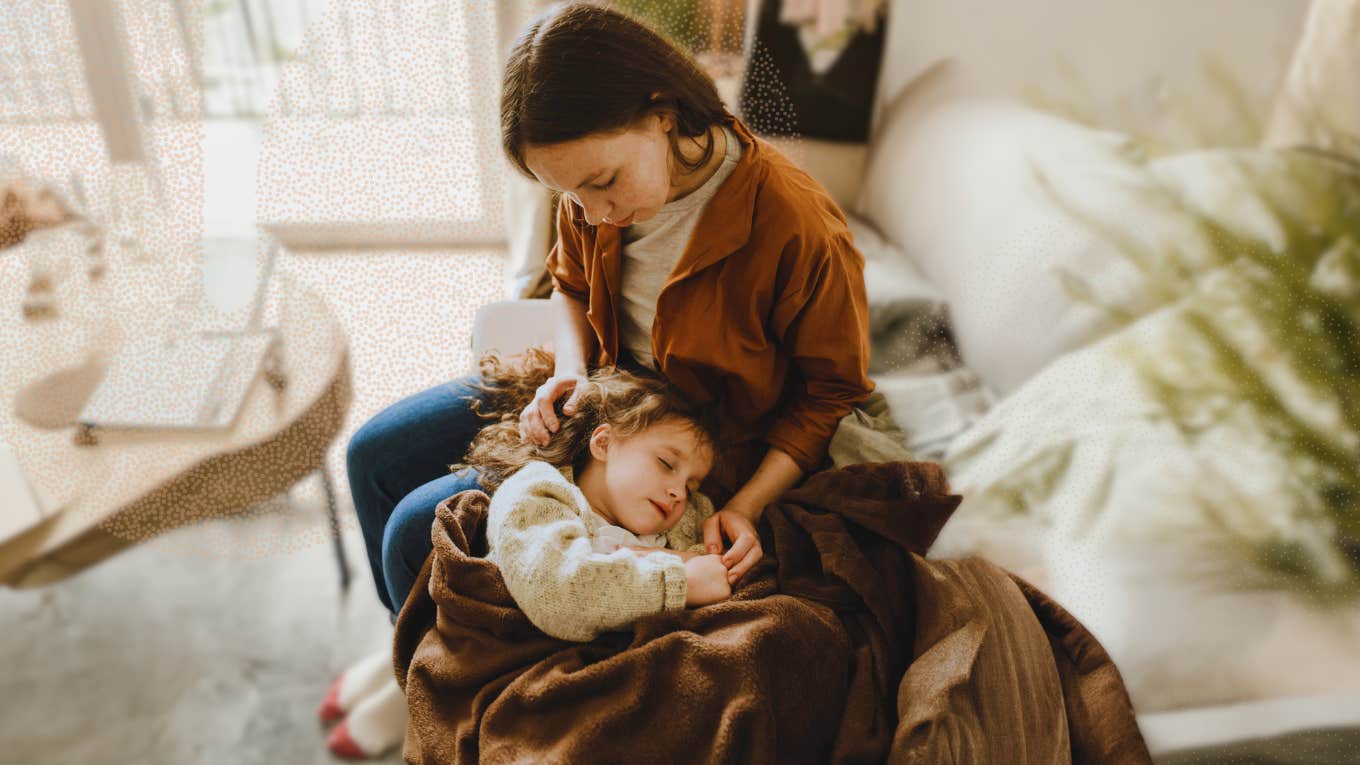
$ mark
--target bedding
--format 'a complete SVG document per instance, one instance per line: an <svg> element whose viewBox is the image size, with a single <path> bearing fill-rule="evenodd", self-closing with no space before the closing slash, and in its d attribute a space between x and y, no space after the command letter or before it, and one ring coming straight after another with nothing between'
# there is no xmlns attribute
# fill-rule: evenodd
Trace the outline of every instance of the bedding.
<svg viewBox="0 0 1360 765"><path fill-rule="evenodd" d="M398 619L393 661L411 712L403 751L407 762L547 762L660 760L670 762L869 762L1150 763L1117 668L1083 626L1035 587L978 558L935 563L921 556L961 498L952 494L935 464L895 462L820 472L766 510L761 539L767 554L726 604L645 618L627 632L609 633L588 644L563 643L538 633L512 602L494 566L483 559L486 495L467 491L439 505L432 534L435 547Z"/></svg>
<svg viewBox="0 0 1360 765"><path fill-rule="evenodd" d="M942 459L965 500L942 532L931 556L981 555L1017 572L1042 571L1039 584L1092 629L1119 665L1140 713L1296 695L1360 692L1360 576L1354 555L1354 464L1360 464L1354 343L1360 318L1360 220L1352 212L1360 198L1360 176L1347 163L1307 153L1203 152L1157 161L1150 170L1177 191L1179 211L1216 231L1219 265L1186 272L1180 297L1101 340L1051 363L953 442Z"/></svg>

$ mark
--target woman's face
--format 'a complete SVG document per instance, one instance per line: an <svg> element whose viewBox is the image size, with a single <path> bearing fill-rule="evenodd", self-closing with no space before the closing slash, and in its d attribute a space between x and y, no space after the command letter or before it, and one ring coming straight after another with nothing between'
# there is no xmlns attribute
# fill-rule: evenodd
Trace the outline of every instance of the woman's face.
<svg viewBox="0 0 1360 765"><path fill-rule="evenodd" d="M582 207L589 225L607 223L620 227L650 219L672 196L672 184L669 133L674 124L672 116L666 113L651 113L635 126L618 132L593 134L561 143L527 147L524 155L525 163L543 185L561 193Z"/></svg>
<svg viewBox="0 0 1360 765"><path fill-rule="evenodd" d="M690 491L696 490L711 468L712 452L691 426L682 421L669 418L627 438L617 438L608 425L600 425L592 435L590 446L592 462L586 469L602 470L601 479L588 481L591 491L587 496L593 507L612 523L637 534L655 534L671 529L684 513Z"/></svg>

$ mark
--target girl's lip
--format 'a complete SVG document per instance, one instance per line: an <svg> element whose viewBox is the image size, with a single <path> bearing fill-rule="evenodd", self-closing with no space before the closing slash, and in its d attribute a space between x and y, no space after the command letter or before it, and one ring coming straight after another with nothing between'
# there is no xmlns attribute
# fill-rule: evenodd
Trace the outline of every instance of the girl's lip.
<svg viewBox="0 0 1360 765"><path fill-rule="evenodd" d="M630 225L636 213L634 213L629 215L625 220L619 221L614 224L617 227L625 227Z"/></svg>
<svg viewBox="0 0 1360 765"><path fill-rule="evenodd" d="M657 502L653 500L649 500L657 509L663 516L663 517L668 515L668 511L664 506Z"/></svg>

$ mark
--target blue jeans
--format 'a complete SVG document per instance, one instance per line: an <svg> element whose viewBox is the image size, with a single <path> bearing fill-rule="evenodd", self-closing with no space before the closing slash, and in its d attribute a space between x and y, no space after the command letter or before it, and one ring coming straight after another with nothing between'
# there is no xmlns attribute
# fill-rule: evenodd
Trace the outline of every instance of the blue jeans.
<svg viewBox="0 0 1360 765"><path fill-rule="evenodd" d="M380 600L394 615L402 607L428 554L433 550L431 535L437 504L464 490L479 487L474 469L451 475L449 465L461 461L477 432L492 421L479 418L470 408L472 401L480 398L480 391L470 385L481 380L475 375L457 379L403 399L377 414L355 433L347 448L347 470L352 496Z"/></svg>

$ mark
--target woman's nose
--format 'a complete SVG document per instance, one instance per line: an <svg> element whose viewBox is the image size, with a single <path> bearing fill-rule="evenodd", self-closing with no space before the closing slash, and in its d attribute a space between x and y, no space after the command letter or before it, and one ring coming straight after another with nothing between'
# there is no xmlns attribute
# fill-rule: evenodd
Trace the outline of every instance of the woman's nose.
<svg viewBox="0 0 1360 765"><path fill-rule="evenodd" d="M609 216L613 208L612 204L602 202L600 203L587 203L583 202L587 223L593 226L597 226L602 222L611 222Z"/></svg>

